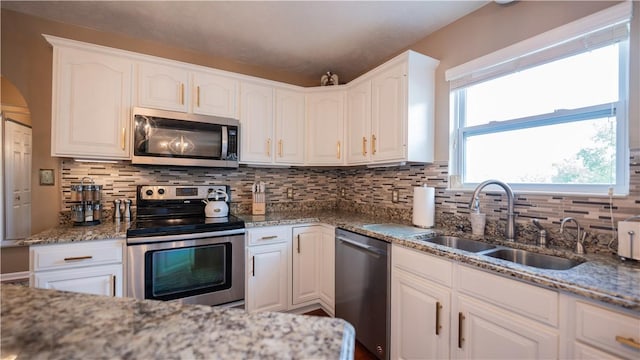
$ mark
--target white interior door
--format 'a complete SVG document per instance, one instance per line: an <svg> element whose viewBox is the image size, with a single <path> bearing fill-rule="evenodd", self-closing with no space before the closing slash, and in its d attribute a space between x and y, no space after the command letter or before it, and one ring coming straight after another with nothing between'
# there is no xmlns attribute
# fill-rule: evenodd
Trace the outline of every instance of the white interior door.
<svg viewBox="0 0 640 360"><path fill-rule="evenodd" d="M25 238L29 236L31 231L31 172L32 150L32 129L12 121L5 121L4 128L4 167L5 181L4 194L5 202L4 206L5 218L5 239L12 240Z"/></svg>

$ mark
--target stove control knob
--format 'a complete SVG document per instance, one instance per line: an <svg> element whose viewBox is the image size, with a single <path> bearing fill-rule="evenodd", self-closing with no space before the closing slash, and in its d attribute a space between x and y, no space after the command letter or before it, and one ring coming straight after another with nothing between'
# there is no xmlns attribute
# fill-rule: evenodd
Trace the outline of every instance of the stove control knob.
<svg viewBox="0 0 640 360"><path fill-rule="evenodd" d="M146 195L148 196L152 196L153 194L153 190L149 190L151 189L147 190L146 191Z"/></svg>
<svg viewBox="0 0 640 360"><path fill-rule="evenodd" d="M165 189L161 188L159 190L158 188L158 192L161 196L162 195L165 193Z"/></svg>

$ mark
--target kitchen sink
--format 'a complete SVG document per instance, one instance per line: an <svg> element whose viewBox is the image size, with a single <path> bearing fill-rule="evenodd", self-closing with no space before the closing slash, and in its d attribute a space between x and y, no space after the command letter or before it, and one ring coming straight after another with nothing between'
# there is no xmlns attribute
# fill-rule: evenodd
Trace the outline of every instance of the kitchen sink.
<svg viewBox="0 0 640 360"><path fill-rule="evenodd" d="M470 252L477 252L484 251L496 248L496 246L485 243L484 242L450 236L436 236L436 237L420 239L424 241L453 248Z"/></svg>
<svg viewBox="0 0 640 360"><path fill-rule="evenodd" d="M555 256L536 253L517 249L500 249L484 253L483 255L516 263L541 269L556 270L568 270L582 263L584 261L564 258Z"/></svg>

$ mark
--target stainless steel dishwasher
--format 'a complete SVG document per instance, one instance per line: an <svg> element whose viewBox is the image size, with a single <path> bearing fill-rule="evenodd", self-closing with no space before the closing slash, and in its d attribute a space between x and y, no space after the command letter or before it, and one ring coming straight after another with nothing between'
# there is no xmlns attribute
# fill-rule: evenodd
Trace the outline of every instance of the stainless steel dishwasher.
<svg viewBox="0 0 640 360"><path fill-rule="evenodd" d="M336 229L335 286L336 295L335 312L336 317L344 319L351 323L356 331L356 339L366 348L380 359L388 359L390 299L390 268L389 243L341 229Z"/></svg>

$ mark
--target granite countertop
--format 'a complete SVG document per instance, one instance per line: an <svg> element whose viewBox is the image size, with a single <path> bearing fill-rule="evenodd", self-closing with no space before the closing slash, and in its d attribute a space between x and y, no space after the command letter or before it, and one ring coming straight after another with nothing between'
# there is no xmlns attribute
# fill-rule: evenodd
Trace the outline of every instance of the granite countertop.
<svg viewBox="0 0 640 360"><path fill-rule="evenodd" d="M409 223L387 232L375 231L366 224L397 223L397 221L368 215L339 211L321 211L319 212L297 212L269 214L260 216L246 215L236 215L244 220L247 229L266 226L324 223L340 228L419 250L426 253L446 258L471 266L484 269L545 287L583 296L640 312L640 263L633 261L624 262L612 254L590 254L579 256L561 249L546 249L518 243L508 243L494 239L474 237L467 233L446 233L446 234L479 240L503 246L568 257L578 258L585 262L569 270L549 270L539 269L422 241L422 239L444 233L442 230L409 228ZM126 229L122 224L107 223L85 229L74 227L58 227L33 236L22 242L23 245L49 244L76 241L94 240L126 236Z"/></svg>
<svg viewBox="0 0 640 360"><path fill-rule="evenodd" d="M515 248L559 256L578 259L585 262L568 270L545 270L493 258L423 241L423 239L445 233L437 229L421 229L413 227L409 224L402 224L388 231L373 229L367 224L394 223L398 222L360 214L355 214L344 212L319 212L313 213L270 214L265 216L240 216L244 219L247 228L266 226L303 224L317 222L329 224L343 229L415 249L430 254L450 259L460 263L479 268L545 287L559 290L640 312L640 263L632 261L624 262L612 254L588 254L579 256L565 250L549 248L544 249L534 246L473 236L467 233L447 232L446 235L468 238L506 247Z"/></svg>
<svg viewBox="0 0 640 360"><path fill-rule="evenodd" d="M106 221L100 224L92 226L74 226L70 224L66 225L60 225L33 235L23 240L16 241L15 246L21 246L50 244L110 239L126 239L126 231L130 223L122 221L112 222L114 221Z"/></svg>
<svg viewBox="0 0 640 360"><path fill-rule="evenodd" d="M32 288L14 285L3 285L1 291L1 358L50 359L103 359L121 358L144 359L179 358L190 359L238 359L242 358L269 359L353 359L355 331L349 323L340 319L267 312L251 314L235 309L125 298L117 298Z"/></svg>

